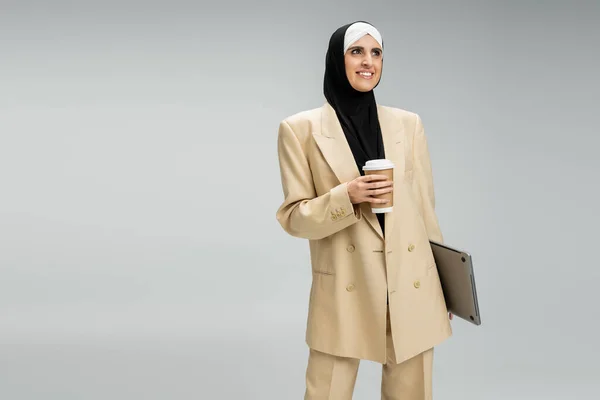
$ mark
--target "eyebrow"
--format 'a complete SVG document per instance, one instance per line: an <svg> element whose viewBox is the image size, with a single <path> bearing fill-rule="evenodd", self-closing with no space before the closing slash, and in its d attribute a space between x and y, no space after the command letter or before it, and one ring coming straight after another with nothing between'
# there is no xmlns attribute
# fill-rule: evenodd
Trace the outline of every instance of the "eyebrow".
<svg viewBox="0 0 600 400"><path fill-rule="evenodd" d="M348 49L350 50L357 49L364 50L364 47L362 46L352 46ZM374 47L374 48L371 49L373 50L377 50L382 52L382 49L378 47Z"/></svg>

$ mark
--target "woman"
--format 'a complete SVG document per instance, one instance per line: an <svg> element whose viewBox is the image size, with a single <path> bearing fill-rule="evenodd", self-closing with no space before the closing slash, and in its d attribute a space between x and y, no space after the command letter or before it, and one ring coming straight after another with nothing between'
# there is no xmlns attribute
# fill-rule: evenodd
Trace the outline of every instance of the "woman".
<svg viewBox="0 0 600 400"><path fill-rule="evenodd" d="M436 214L431 165L422 123L418 115L404 110L377 105L373 91L382 76L383 42L377 29L365 22L360 21L340 27L331 37L326 57L324 83L325 105L290 116L280 123L278 137L278 151L284 199L277 212L277 219L285 231L293 236L309 240L312 269L312 284L309 301L306 341L309 347L305 399L352 399L360 359L382 363L382 399L424 400L431 399L433 348L452 334L445 303L429 240L443 241ZM393 183L383 176L366 176L361 169L367 160L385 158L395 162ZM373 213L370 205L385 202L373 196L393 191L393 211L385 214Z"/></svg>

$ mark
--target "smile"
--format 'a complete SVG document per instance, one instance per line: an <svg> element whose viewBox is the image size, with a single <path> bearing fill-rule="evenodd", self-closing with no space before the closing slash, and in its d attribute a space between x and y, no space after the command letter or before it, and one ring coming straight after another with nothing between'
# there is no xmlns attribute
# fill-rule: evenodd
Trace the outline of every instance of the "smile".
<svg viewBox="0 0 600 400"><path fill-rule="evenodd" d="M359 76L360 76L365 79L372 79L373 75L373 73L369 72L358 72Z"/></svg>

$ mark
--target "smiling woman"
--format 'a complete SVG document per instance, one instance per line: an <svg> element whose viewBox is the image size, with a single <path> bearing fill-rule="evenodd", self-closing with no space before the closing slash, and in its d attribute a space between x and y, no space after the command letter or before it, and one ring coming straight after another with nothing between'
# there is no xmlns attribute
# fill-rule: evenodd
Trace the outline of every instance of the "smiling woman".
<svg viewBox="0 0 600 400"><path fill-rule="evenodd" d="M328 399L351 400L360 360L372 360L382 364L381 399L428 400L432 398L433 347L452 335L437 268L431 268L432 253L428 240L443 241L435 211L432 170L423 126L418 115L401 109L376 105L374 90L380 82L383 64L383 40L378 30L368 23L360 21L340 27L331 36L326 56L323 88L326 102L322 107L300 112L280 122L278 137L278 153L284 199L277 212L277 219L285 231L293 236L309 240L312 269L312 284L309 301L306 341L309 347L305 400ZM369 160L387 159L394 165L393 176L364 174L363 168ZM373 213L372 206L389 201L379 196L392 192L394 202L387 213Z"/></svg>
<svg viewBox="0 0 600 400"><path fill-rule="evenodd" d="M371 35L366 35L360 39L345 52L344 58L347 78L354 89L361 92L367 92L373 90L380 80L382 66L383 52L378 42Z"/></svg>
<svg viewBox="0 0 600 400"><path fill-rule="evenodd" d="M378 30L368 23L357 22L338 29L331 37L327 54L324 81L324 94L328 104L332 107L335 112L352 153L355 163L361 175L363 166L370 160L386 158L376 102L373 90L378 86L381 75L383 59L383 40ZM372 189L385 190L392 190L386 182L371 182ZM384 234L385 218L383 214L377 214L377 218ZM349 189L352 197L355 186L351 185ZM371 196L379 193L370 193Z"/></svg>

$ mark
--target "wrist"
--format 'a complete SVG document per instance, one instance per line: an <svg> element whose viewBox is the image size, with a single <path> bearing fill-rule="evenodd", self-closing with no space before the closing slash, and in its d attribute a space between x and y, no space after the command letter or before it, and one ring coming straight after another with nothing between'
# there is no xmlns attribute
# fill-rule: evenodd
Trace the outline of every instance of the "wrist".
<svg viewBox="0 0 600 400"><path fill-rule="evenodd" d="M353 205L355 204L353 200L351 195L350 184L352 182L348 181L350 182L346 182L346 189L348 196L348 197L350 201Z"/></svg>

